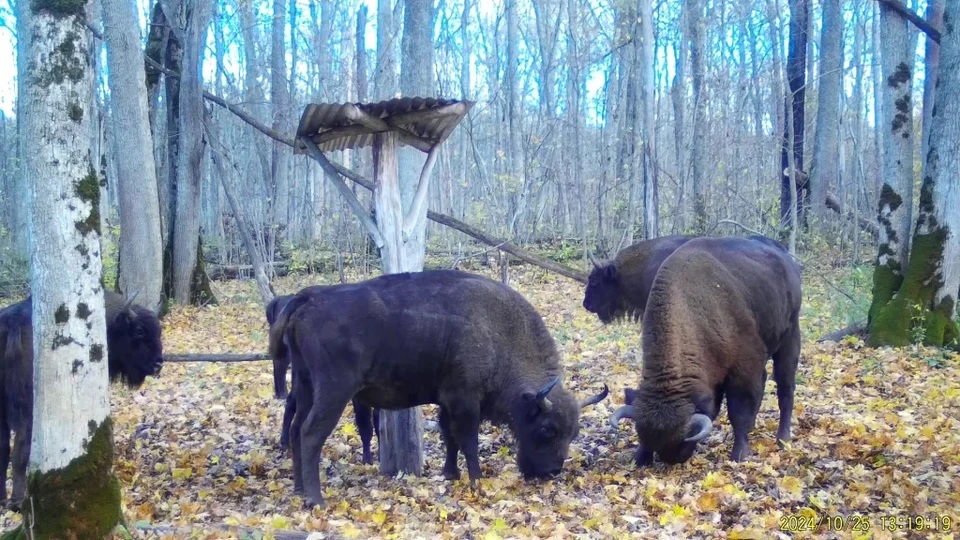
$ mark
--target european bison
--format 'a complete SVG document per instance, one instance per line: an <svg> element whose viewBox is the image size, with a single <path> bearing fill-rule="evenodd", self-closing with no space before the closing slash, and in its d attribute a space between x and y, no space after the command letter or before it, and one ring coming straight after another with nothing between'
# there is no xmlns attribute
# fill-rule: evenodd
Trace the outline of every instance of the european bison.
<svg viewBox="0 0 960 540"><path fill-rule="evenodd" d="M7 467L10 460L10 432L16 432L13 448L13 489L10 502L12 507L17 508L24 495L26 469L30 451L33 415L33 346L31 297L0 310L0 408L0 497L0 501L5 500ZM107 291L105 297L107 331L108 369L111 381L121 380L133 388L141 387L147 376L157 376L162 367L161 329L156 315L148 309L128 301L118 294Z"/></svg>
<svg viewBox="0 0 960 540"><path fill-rule="evenodd" d="M275 395L279 399L285 399L285 404L280 441L281 448L287 448L289 444L289 436L290 426L296 410L296 404L294 394L287 391L286 380L286 372L290 365L289 354L279 358L273 358L273 368ZM353 398L353 405L355 416L355 423L361 439L363 451L362 461L366 464L372 464L373 460L371 448L371 443L374 432L379 438L379 409L373 409L360 402L359 398ZM276 296L266 307L266 317L271 328L284 306L295 296L291 295Z"/></svg>
<svg viewBox="0 0 960 540"><path fill-rule="evenodd" d="M637 243L619 251L613 260L602 263L591 257L594 267L589 277L582 306L588 311L596 314L605 325L617 319L626 318L641 320L646 306L650 289L659 268L665 259L678 248L695 237L678 235L657 238Z"/></svg>
<svg viewBox="0 0 960 540"><path fill-rule="evenodd" d="M651 464L654 453L667 463L684 463L693 453L698 442L708 436L725 394L728 413L735 437L731 459L738 462L749 454L748 433L753 429L764 391L767 358L773 358L780 414L777 437L781 445L790 438L796 371L800 349L799 311L801 304L801 271L782 245L767 238L696 238L675 251L661 266L652 287L642 325L643 375L639 390L627 389L624 394L633 402L620 408L609 418L612 425L628 415L635 421L640 443L635 459L640 466Z"/></svg>
<svg viewBox="0 0 960 540"><path fill-rule="evenodd" d="M347 404L355 395L371 406L397 410L427 404L439 404L439 427L447 450L443 473L448 480L458 478L457 453L463 451L472 486L481 475L478 453L479 426L482 419L509 426L518 441L517 464L524 477L546 477L561 472L571 442L578 433L580 409L606 397L607 389L580 404L560 383L562 368L556 347L539 314L519 293L487 278L458 271L444 270L386 275L355 284L310 287L301 291L283 310L269 333L271 355L276 357L289 351L297 382L294 387L298 409L291 427L295 490L304 494L307 505L324 504L319 477L320 451Z"/></svg>

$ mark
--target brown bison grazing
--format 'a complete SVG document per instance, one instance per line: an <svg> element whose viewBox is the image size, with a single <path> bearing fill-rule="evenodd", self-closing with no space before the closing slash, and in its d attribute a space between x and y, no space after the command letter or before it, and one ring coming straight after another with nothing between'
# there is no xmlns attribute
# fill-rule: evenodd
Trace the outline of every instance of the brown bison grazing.
<svg viewBox="0 0 960 540"><path fill-rule="evenodd" d="M657 272L664 260L678 248L693 238L693 236L667 236L640 242L619 251L613 260L606 263L601 263L591 257L594 267L589 277L582 306L588 311L596 314L601 321L606 324L621 318L641 319L647 303L649 292Z"/></svg>
<svg viewBox="0 0 960 540"><path fill-rule="evenodd" d="M446 451L443 475L450 479L458 478L457 451L465 455L471 485L481 476L478 454L479 427L482 419L509 426L518 441L517 464L525 477L545 477L561 472L571 442L578 433L580 408L604 399L607 390L581 403L559 383L563 370L555 344L538 313L519 293L487 278L458 271L445 270L386 275L356 284L308 287L296 295L283 310L270 331L271 356L289 352L295 376L294 391L298 408L291 427L295 489L305 494L306 504L323 504L319 474L320 451L349 401L356 395L369 405L387 409L401 409L426 404L439 404L439 424Z"/></svg>
<svg viewBox="0 0 960 540"><path fill-rule="evenodd" d="M633 402L618 409L609 419L613 425L626 416L634 418L640 442L636 457L638 465L651 464L654 452L667 463L683 463L692 455L698 442L708 435L725 394L728 413L735 437L731 458L737 462L749 454L748 434L753 428L764 391L767 358L773 358L780 414L777 436L781 444L790 438L796 371L800 348L799 312L801 304L801 271L781 243L759 238L697 238L678 249L662 264L651 289L642 327L643 375L639 390L627 389L625 395Z"/></svg>
<svg viewBox="0 0 960 540"><path fill-rule="evenodd" d="M13 488L10 504L16 508L24 495L26 469L30 451L33 415L33 346L31 297L0 310L0 490L0 500L5 500L7 467L10 460L10 432L16 433L13 449ZM161 329L156 315L148 309L124 299L116 293L105 292L109 376L111 380L121 380L133 388L141 386L147 377L158 375L162 367Z"/></svg>
<svg viewBox="0 0 960 540"><path fill-rule="evenodd" d="M285 405L280 438L280 445L282 449L288 447L290 426L296 410L296 403L294 394L287 392L286 379L286 372L290 365L289 354L285 355L279 358L273 358L273 370L275 395L279 399L285 399ZM379 437L379 409L373 409L360 402L359 398L354 397L353 402L355 417L355 423L361 439L363 452L362 462L368 464L373 464L371 444L374 433ZM276 296L266 307L266 317L269 325L272 326L285 305L292 299L293 295Z"/></svg>

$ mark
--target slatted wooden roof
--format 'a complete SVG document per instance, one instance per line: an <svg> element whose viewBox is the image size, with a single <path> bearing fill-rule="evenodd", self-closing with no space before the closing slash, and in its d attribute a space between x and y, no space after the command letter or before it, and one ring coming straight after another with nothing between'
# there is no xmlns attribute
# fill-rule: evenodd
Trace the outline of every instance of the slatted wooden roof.
<svg viewBox="0 0 960 540"><path fill-rule="evenodd" d="M475 102L459 100L413 97L386 100L376 103L310 104L303 111L297 131L295 153L302 154L308 152L300 138L310 137L324 153L372 146L375 134L390 131L398 131L400 142L427 152L432 147L446 140Z"/></svg>

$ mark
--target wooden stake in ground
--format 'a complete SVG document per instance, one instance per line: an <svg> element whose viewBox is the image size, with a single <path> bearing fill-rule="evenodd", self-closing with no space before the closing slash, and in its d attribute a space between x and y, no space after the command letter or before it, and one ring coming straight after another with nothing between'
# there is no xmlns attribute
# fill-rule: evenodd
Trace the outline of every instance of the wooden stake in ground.
<svg viewBox="0 0 960 540"><path fill-rule="evenodd" d="M105 313L101 282L102 269L100 241L99 180L89 160L92 80L85 0L61 1L38 0L20 4L21 32L19 36L19 104L23 170L30 193L30 213L34 366L33 427L27 493L22 505L24 521L20 527L7 533L4 538L105 538L120 520L120 487L112 472L113 456L112 425L109 414Z"/></svg>

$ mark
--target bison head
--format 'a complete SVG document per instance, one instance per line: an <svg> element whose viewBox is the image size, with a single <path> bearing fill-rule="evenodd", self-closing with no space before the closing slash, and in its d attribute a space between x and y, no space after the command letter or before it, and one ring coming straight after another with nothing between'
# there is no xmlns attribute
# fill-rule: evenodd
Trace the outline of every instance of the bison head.
<svg viewBox="0 0 960 540"><path fill-rule="evenodd" d="M561 378L557 377L536 392L530 391L523 392L513 408L513 430L518 441L517 464L520 471L526 478L541 478L553 476L561 472L564 463L568 456L569 445L579 432L579 415L582 408L597 403L607 396L608 390L606 386L602 392L579 403L571 392L558 385Z"/></svg>
<svg viewBox="0 0 960 540"><path fill-rule="evenodd" d="M639 439L644 449L658 455L663 462L671 464L684 463L692 456L698 443L707 437L713 427L711 417L697 411L693 403L689 401L678 403L659 400L644 400L640 391L628 388L624 393L629 402L615 411L610 418L610 423L614 428L621 419L628 417L634 418Z"/></svg>
<svg viewBox="0 0 960 540"><path fill-rule="evenodd" d="M147 376L156 376L161 372L163 362L160 324L156 314L147 308L132 303L133 298L124 303L122 308L113 313L108 309L107 316L108 367L111 380L121 379L134 389L142 385Z"/></svg>
<svg viewBox="0 0 960 540"><path fill-rule="evenodd" d="M602 264L591 256L594 267L589 276L582 307L588 311L596 314L604 324L610 323L624 313L621 305L622 291L621 291L619 270L615 262L610 262Z"/></svg>
<svg viewBox="0 0 960 540"><path fill-rule="evenodd" d="M273 358L273 373L275 397L278 399L285 399L288 393L286 382L286 372L289 365L289 358L285 353L276 358ZM275 322L284 308L294 296L292 295L276 296L266 307L266 316L268 325L272 326Z"/></svg>

